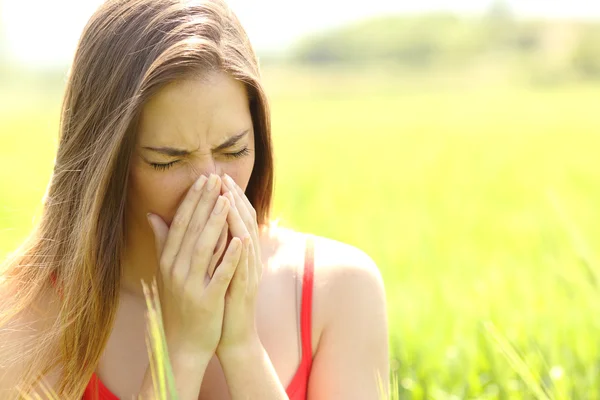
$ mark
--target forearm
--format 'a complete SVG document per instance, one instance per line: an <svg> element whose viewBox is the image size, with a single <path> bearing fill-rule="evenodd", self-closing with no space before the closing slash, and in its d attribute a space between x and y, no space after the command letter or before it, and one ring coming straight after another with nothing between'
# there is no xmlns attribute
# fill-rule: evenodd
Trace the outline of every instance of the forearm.
<svg viewBox="0 0 600 400"><path fill-rule="evenodd" d="M175 351L170 354L170 358L175 384L175 388L180 400L197 400L206 368L212 356L180 351ZM149 366L146 371L140 392L141 399L155 399L154 387L153 385L151 368Z"/></svg>
<svg viewBox="0 0 600 400"><path fill-rule="evenodd" d="M284 388L281 383L268 355L260 340L256 339L254 342L242 348L225 352L218 353L219 360L222 366L232 400L260 399L263 400L289 400Z"/></svg>

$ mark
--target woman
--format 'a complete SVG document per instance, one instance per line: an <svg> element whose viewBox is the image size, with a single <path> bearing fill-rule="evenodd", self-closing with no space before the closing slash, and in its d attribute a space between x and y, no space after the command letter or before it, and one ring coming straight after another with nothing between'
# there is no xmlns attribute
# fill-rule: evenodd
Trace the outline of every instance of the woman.
<svg viewBox="0 0 600 400"><path fill-rule="evenodd" d="M24 245L7 261L0 277L0 344L0 399L15 397L18 389L28 393L46 383L64 399L91 398L99 393L101 399L151 398L152 386L145 340L145 303L141 283L158 280L166 337L180 399L378 399L380 385L388 386L387 326L383 285L377 268L366 254L346 244L277 227L269 219L273 181L273 164L268 105L260 81L257 60L245 33L234 14L219 0L195 1L169 0L109 0L94 14L82 34L70 73L64 100L57 158L39 224Z"/></svg>

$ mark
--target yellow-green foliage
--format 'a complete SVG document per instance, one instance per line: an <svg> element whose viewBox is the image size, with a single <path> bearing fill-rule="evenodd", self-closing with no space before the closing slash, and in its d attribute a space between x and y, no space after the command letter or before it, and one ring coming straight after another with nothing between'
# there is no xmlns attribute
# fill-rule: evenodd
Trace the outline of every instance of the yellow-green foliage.
<svg viewBox="0 0 600 400"><path fill-rule="evenodd" d="M388 297L392 365L401 398L434 398L525 399L539 397L597 399L600 387L598 264L594 253L600 242L600 87L572 86L548 89L460 84L436 87L379 76L328 73L323 79L316 75L272 74L265 73L271 95L276 156L275 216L285 225L348 242L368 252L382 270ZM0 255L12 250L28 231L50 174L57 133L59 93L45 94L51 100L30 100L34 93L2 93L0 127Z"/></svg>

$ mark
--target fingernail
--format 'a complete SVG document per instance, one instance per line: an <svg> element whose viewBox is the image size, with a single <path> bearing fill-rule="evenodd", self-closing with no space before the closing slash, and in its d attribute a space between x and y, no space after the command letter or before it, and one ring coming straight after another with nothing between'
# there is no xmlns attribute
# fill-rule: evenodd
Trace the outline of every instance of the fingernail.
<svg viewBox="0 0 600 400"><path fill-rule="evenodd" d="M218 214L222 212L224 208L225 202L225 198L224 200L223 196L219 196L219 197L214 207L213 212L214 214Z"/></svg>
<svg viewBox="0 0 600 400"><path fill-rule="evenodd" d="M237 240L232 240L230 244L230 247L231 245L233 251L237 251L240 247L240 242Z"/></svg>
<svg viewBox="0 0 600 400"><path fill-rule="evenodd" d="M233 180L229 175L225 174L225 178L228 184L232 189L233 187L234 182Z"/></svg>
<svg viewBox="0 0 600 400"><path fill-rule="evenodd" d="M206 181L206 177L203 175L199 178L198 178L193 187L195 191L197 191L201 190L204 185Z"/></svg>
<svg viewBox="0 0 600 400"><path fill-rule="evenodd" d="M214 189L216 187L217 181L218 176L214 174L211 174L209 179L208 180L207 189L210 191Z"/></svg>

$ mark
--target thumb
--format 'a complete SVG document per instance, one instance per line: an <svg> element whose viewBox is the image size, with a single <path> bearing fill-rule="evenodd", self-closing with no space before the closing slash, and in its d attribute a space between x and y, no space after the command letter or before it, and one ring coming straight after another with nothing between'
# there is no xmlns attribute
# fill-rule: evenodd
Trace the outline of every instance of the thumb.
<svg viewBox="0 0 600 400"><path fill-rule="evenodd" d="M154 235L157 254L158 259L160 259L166 240L169 228L162 218L157 215L148 212L147 216L149 224L150 225Z"/></svg>

